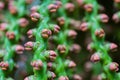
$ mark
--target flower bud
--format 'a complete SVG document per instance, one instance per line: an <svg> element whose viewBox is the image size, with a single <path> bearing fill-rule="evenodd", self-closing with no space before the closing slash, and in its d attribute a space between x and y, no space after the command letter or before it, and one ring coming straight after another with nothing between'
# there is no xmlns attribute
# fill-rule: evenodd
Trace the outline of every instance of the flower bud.
<svg viewBox="0 0 120 80"><path fill-rule="evenodd" d="M47 29L43 29L41 34L43 38L47 38L45 39L49 38L52 34L51 30Z"/></svg>
<svg viewBox="0 0 120 80"><path fill-rule="evenodd" d="M16 53L21 54L23 53L24 49L24 47L20 45L17 45L15 48Z"/></svg>
<svg viewBox="0 0 120 80"><path fill-rule="evenodd" d="M39 20L40 18L40 14L36 12L33 13L29 16L31 16L31 20L35 22Z"/></svg>
<svg viewBox="0 0 120 80"><path fill-rule="evenodd" d="M95 53L91 56L90 60L93 62L97 62L100 61L100 57L99 54Z"/></svg>
<svg viewBox="0 0 120 80"><path fill-rule="evenodd" d="M56 77L55 73L50 71L48 71L48 75L47 73L49 79L52 80Z"/></svg>
<svg viewBox="0 0 120 80"><path fill-rule="evenodd" d="M57 5L58 9L59 8L62 6L62 2L60 1L55 1L55 3L53 4Z"/></svg>
<svg viewBox="0 0 120 80"><path fill-rule="evenodd" d="M17 13L17 9L16 6L13 5L13 2L10 2L8 8L11 14L16 14Z"/></svg>
<svg viewBox="0 0 120 80"><path fill-rule="evenodd" d="M1 23L0 26L0 30L2 31L6 31L7 27L7 23Z"/></svg>
<svg viewBox="0 0 120 80"><path fill-rule="evenodd" d="M76 67L76 65L74 61L70 61L68 64L69 69L70 68L72 68Z"/></svg>
<svg viewBox="0 0 120 80"><path fill-rule="evenodd" d="M76 1L80 7L81 6L84 4L84 0L76 0Z"/></svg>
<svg viewBox="0 0 120 80"><path fill-rule="evenodd" d="M85 4L84 7L85 11L90 12L93 10L93 5L91 4Z"/></svg>
<svg viewBox="0 0 120 80"><path fill-rule="evenodd" d="M26 27L29 23L27 19L23 18L21 18L21 20L20 18L18 22L19 24L22 28Z"/></svg>
<svg viewBox="0 0 120 80"><path fill-rule="evenodd" d="M74 53L79 53L81 49L81 48L78 44L74 44L70 47L70 51Z"/></svg>
<svg viewBox="0 0 120 80"><path fill-rule="evenodd" d="M61 17L57 19L57 20L59 24L60 25L64 25L65 21L64 17Z"/></svg>
<svg viewBox="0 0 120 80"><path fill-rule="evenodd" d="M55 60L57 55L55 51L51 50L47 51L45 51L44 55L46 55L44 56L48 58L52 61L54 61Z"/></svg>
<svg viewBox="0 0 120 80"><path fill-rule="evenodd" d="M120 18L118 13L115 13L112 18L115 22L116 23L120 22Z"/></svg>
<svg viewBox="0 0 120 80"><path fill-rule="evenodd" d="M35 70L40 70L43 66L43 64L41 60L38 60L31 62L31 64Z"/></svg>
<svg viewBox="0 0 120 80"><path fill-rule="evenodd" d="M110 43L110 47L109 47L111 51L116 51L118 47L115 43Z"/></svg>
<svg viewBox="0 0 120 80"><path fill-rule="evenodd" d="M114 0L115 3L120 3L120 0Z"/></svg>
<svg viewBox="0 0 120 80"><path fill-rule="evenodd" d="M3 70L7 70L9 66L8 62L6 62L2 61L1 63L0 61L0 68Z"/></svg>
<svg viewBox="0 0 120 80"><path fill-rule="evenodd" d="M0 1L0 10L3 10L4 6L5 7L4 3Z"/></svg>
<svg viewBox="0 0 120 80"><path fill-rule="evenodd" d="M34 34L33 36L33 30L31 28L30 31L29 29L27 33L28 37L29 38L33 38Z"/></svg>
<svg viewBox="0 0 120 80"><path fill-rule="evenodd" d="M77 34L78 33L74 30L69 30L68 33L68 37L74 39L76 38Z"/></svg>
<svg viewBox="0 0 120 80"><path fill-rule="evenodd" d="M82 77L77 74L73 75L73 80L82 80Z"/></svg>
<svg viewBox="0 0 120 80"><path fill-rule="evenodd" d="M66 48L65 45L58 45L57 48L58 51L62 54L66 52Z"/></svg>
<svg viewBox="0 0 120 80"><path fill-rule="evenodd" d="M113 63L110 63L109 69L112 71L118 71L119 70L118 66L119 68L119 64L115 62L111 62Z"/></svg>
<svg viewBox="0 0 120 80"><path fill-rule="evenodd" d="M105 33L103 29L100 29L95 31L95 35L99 38L103 38L105 35Z"/></svg>
<svg viewBox="0 0 120 80"><path fill-rule="evenodd" d="M49 11L52 13L56 12L58 8L58 6L54 4L50 4L48 7Z"/></svg>
<svg viewBox="0 0 120 80"><path fill-rule="evenodd" d="M54 25L54 31L53 29L54 33L58 33L60 31L60 27L58 25Z"/></svg>
<svg viewBox="0 0 120 80"><path fill-rule="evenodd" d="M75 8L74 4L72 3L69 3L65 4L65 9L70 12L73 12Z"/></svg>
<svg viewBox="0 0 120 80"><path fill-rule="evenodd" d="M39 6L34 6L30 9L31 13L37 12Z"/></svg>
<svg viewBox="0 0 120 80"><path fill-rule="evenodd" d="M7 32L6 35L8 38L9 39L11 40L15 38L15 33L13 32Z"/></svg>
<svg viewBox="0 0 120 80"><path fill-rule="evenodd" d="M29 51L33 49L34 43L35 42L30 41L24 44L25 48L25 50L28 50Z"/></svg>
<svg viewBox="0 0 120 80"><path fill-rule="evenodd" d="M61 76L57 79L60 80L69 80L67 76Z"/></svg>
<svg viewBox="0 0 120 80"><path fill-rule="evenodd" d="M106 23L108 22L109 18L106 14L100 14L98 17L98 18L101 22Z"/></svg>
<svg viewBox="0 0 120 80"><path fill-rule="evenodd" d="M83 31L87 31L88 29L88 23L85 22L80 25L80 30Z"/></svg>

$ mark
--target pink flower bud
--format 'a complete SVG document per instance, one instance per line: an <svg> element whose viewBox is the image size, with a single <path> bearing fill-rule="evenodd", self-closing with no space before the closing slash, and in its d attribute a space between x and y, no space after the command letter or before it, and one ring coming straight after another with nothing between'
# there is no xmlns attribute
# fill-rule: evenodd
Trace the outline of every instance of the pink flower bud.
<svg viewBox="0 0 120 80"><path fill-rule="evenodd" d="M58 33L60 31L60 27L58 25L54 25L54 31L53 29L54 33Z"/></svg>
<svg viewBox="0 0 120 80"><path fill-rule="evenodd" d="M40 14L36 12L33 13L29 16L31 16L31 20L36 22L37 21L40 19Z"/></svg>
<svg viewBox="0 0 120 80"><path fill-rule="evenodd" d="M51 80L53 80L56 76L54 72L50 71L48 71L48 78Z"/></svg>
<svg viewBox="0 0 120 80"><path fill-rule="evenodd" d="M113 63L110 63L109 69L112 71L118 71L119 70L118 66L119 68L119 64L115 62L111 62Z"/></svg>
<svg viewBox="0 0 120 80"><path fill-rule="evenodd" d="M54 4L50 4L48 7L49 11L52 13L56 12L58 8L58 6Z"/></svg>
<svg viewBox="0 0 120 80"><path fill-rule="evenodd" d="M55 51L50 50L49 53L49 57L51 61L54 61L55 60L57 55Z"/></svg>
<svg viewBox="0 0 120 80"><path fill-rule="evenodd" d="M29 24L28 20L24 18L21 18L21 20L20 18L18 22L20 26L24 28L25 27Z"/></svg>
<svg viewBox="0 0 120 80"><path fill-rule="evenodd" d="M82 80L82 77L80 75L76 74L74 75L73 76L73 80Z"/></svg>
<svg viewBox="0 0 120 80"><path fill-rule="evenodd" d="M30 9L31 13L37 12L39 6L34 6Z"/></svg>
<svg viewBox="0 0 120 80"><path fill-rule="evenodd" d="M31 28L30 31L29 29L27 33L28 37L29 38L33 38L34 34L33 36L33 30Z"/></svg>
<svg viewBox="0 0 120 80"><path fill-rule="evenodd" d="M62 54L66 52L66 48L65 45L58 45L57 48L58 51Z"/></svg>
<svg viewBox="0 0 120 80"><path fill-rule="evenodd" d="M14 32L7 32L6 35L8 38L9 39L11 40L15 38L15 36Z"/></svg>
<svg viewBox="0 0 120 80"><path fill-rule="evenodd" d="M65 4L65 9L70 12L73 12L75 8L74 4L72 3L69 3Z"/></svg>
<svg viewBox="0 0 120 80"><path fill-rule="evenodd" d="M116 23L118 23L120 20L120 19L117 13L115 14L114 14L112 18L115 22Z"/></svg>
<svg viewBox="0 0 120 80"><path fill-rule="evenodd" d="M67 76L61 76L57 79L60 80L69 80Z"/></svg>
<svg viewBox="0 0 120 80"><path fill-rule="evenodd" d="M7 23L1 23L0 26L0 30L2 31L6 31L7 27Z"/></svg>
<svg viewBox="0 0 120 80"><path fill-rule="evenodd" d="M91 4L86 4L85 3L84 8L87 12L91 12L93 9L93 5Z"/></svg>
<svg viewBox="0 0 120 80"><path fill-rule="evenodd" d="M29 51L33 49L34 43L35 42L30 41L24 44L25 48L25 50L28 50Z"/></svg>
<svg viewBox="0 0 120 80"><path fill-rule="evenodd" d="M1 10L5 7L4 3L0 1L0 10Z"/></svg>
<svg viewBox="0 0 120 80"><path fill-rule="evenodd" d="M16 14L17 13L17 9L16 6L13 5L13 2L10 2L8 8L11 14Z"/></svg>
<svg viewBox="0 0 120 80"><path fill-rule="evenodd" d="M16 53L21 54L23 53L24 49L24 47L20 45L17 45L15 48Z"/></svg>
<svg viewBox="0 0 120 80"><path fill-rule="evenodd" d="M80 30L83 31L87 31L88 29L88 23L85 22L80 25Z"/></svg>
<svg viewBox="0 0 120 80"><path fill-rule="evenodd" d="M76 65L74 61L70 61L68 65L69 68L73 68L77 66Z"/></svg>
<svg viewBox="0 0 120 80"><path fill-rule="evenodd" d="M35 70L40 70L43 66L43 64L41 60L38 60L31 62L31 64Z"/></svg>
<svg viewBox="0 0 120 80"><path fill-rule="evenodd" d="M120 3L120 0L114 0L115 3Z"/></svg>
<svg viewBox="0 0 120 80"><path fill-rule="evenodd" d="M109 18L106 14L100 14L98 17L101 22L106 23L108 22Z"/></svg>
<svg viewBox="0 0 120 80"><path fill-rule="evenodd" d="M118 47L115 43L110 43L110 50L112 51L116 51Z"/></svg>
<svg viewBox="0 0 120 80"><path fill-rule="evenodd" d="M100 38L104 37L105 35L105 33L103 29L100 29L95 31L95 35Z"/></svg>
<svg viewBox="0 0 120 80"><path fill-rule="evenodd" d="M65 21L64 17L61 17L57 19L57 20L59 24L60 25L64 25Z"/></svg>
<svg viewBox="0 0 120 80"><path fill-rule="evenodd" d="M76 1L80 7L81 6L84 4L84 0L76 0Z"/></svg>
<svg viewBox="0 0 120 80"><path fill-rule="evenodd" d="M1 63L0 61L0 68L3 70L7 70L9 66L8 62L6 62L2 61Z"/></svg>
<svg viewBox="0 0 120 80"><path fill-rule="evenodd" d="M100 61L100 56L96 53L95 53L91 56L90 60L93 62L97 62Z"/></svg>
<svg viewBox="0 0 120 80"><path fill-rule="evenodd" d="M68 33L68 37L74 39L76 38L77 34L78 33L74 30L69 30Z"/></svg>
<svg viewBox="0 0 120 80"><path fill-rule="evenodd" d="M45 39L49 38L52 34L51 30L47 29L43 29L41 34L43 38L47 38Z"/></svg>
<svg viewBox="0 0 120 80"><path fill-rule="evenodd" d="M60 1L55 1L55 3L53 4L57 5L58 9L59 8L62 6L62 2Z"/></svg>
<svg viewBox="0 0 120 80"><path fill-rule="evenodd" d="M74 44L70 47L70 51L73 53L79 53L81 49L81 48L78 44Z"/></svg>

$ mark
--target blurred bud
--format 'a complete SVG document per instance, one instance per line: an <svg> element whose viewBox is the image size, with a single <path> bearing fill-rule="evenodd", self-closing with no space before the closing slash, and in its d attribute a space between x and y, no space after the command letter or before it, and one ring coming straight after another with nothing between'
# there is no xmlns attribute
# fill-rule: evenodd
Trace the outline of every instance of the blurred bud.
<svg viewBox="0 0 120 80"><path fill-rule="evenodd" d="M59 24L60 25L64 25L65 21L64 17L59 17L57 20Z"/></svg>
<svg viewBox="0 0 120 80"><path fill-rule="evenodd" d="M120 3L120 0L114 0L115 3Z"/></svg>
<svg viewBox="0 0 120 80"><path fill-rule="evenodd" d="M23 53L24 49L24 47L20 45L16 45L15 49L16 53L21 54Z"/></svg>
<svg viewBox="0 0 120 80"><path fill-rule="evenodd" d="M43 64L41 60L36 60L32 62L31 63L31 64L35 70L40 70L43 66Z"/></svg>
<svg viewBox="0 0 120 80"><path fill-rule="evenodd" d="M30 17L31 15L31 20L36 22L37 21L40 19L40 14L36 12L32 13L31 13Z"/></svg>
<svg viewBox="0 0 120 80"><path fill-rule="evenodd" d="M85 4L84 7L85 11L90 12L93 10L93 5L91 4Z"/></svg>
<svg viewBox="0 0 120 80"><path fill-rule="evenodd" d="M115 13L112 18L115 23L118 23L120 20L119 13Z"/></svg>
<svg viewBox="0 0 120 80"><path fill-rule="evenodd" d="M105 33L103 29L100 29L95 31L95 35L100 38L103 38L105 35Z"/></svg>
<svg viewBox="0 0 120 80"><path fill-rule="evenodd" d="M49 79L52 80L56 77L55 73L50 71L49 70L47 74Z"/></svg>
<svg viewBox="0 0 120 80"><path fill-rule="evenodd" d="M6 62L2 61L1 63L0 61L0 68L3 70L7 70L9 66L8 62Z"/></svg>
<svg viewBox="0 0 120 80"><path fill-rule="evenodd" d="M55 51L51 50L47 51L45 51L44 55L45 53L45 57L49 58L52 62L53 61L55 60L57 55Z"/></svg>
<svg viewBox="0 0 120 80"><path fill-rule="evenodd" d="M43 29L41 34L43 38L47 38L45 39L49 38L52 34L51 30L47 29Z"/></svg>
<svg viewBox="0 0 120 80"><path fill-rule="evenodd" d="M50 4L48 7L49 11L52 13L56 12L58 8L58 6L54 4Z"/></svg>
<svg viewBox="0 0 120 80"><path fill-rule="evenodd" d="M54 25L54 31L53 29L54 33L58 33L60 31L60 27L58 25Z"/></svg>
<svg viewBox="0 0 120 80"><path fill-rule="evenodd" d="M28 20L25 18L21 18L21 20L20 18L18 22L20 26L24 28L25 27L29 24Z"/></svg>
<svg viewBox="0 0 120 80"><path fill-rule="evenodd" d="M76 1L80 7L81 6L84 4L84 0L76 0Z"/></svg>
<svg viewBox="0 0 120 80"><path fill-rule="evenodd" d="M76 67L76 63L74 61L70 61L68 64L69 69L70 68L72 68Z"/></svg>
<svg viewBox="0 0 120 80"><path fill-rule="evenodd" d="M61 76L57 79L60 80L68 80L70 79L66 76Z"/></svg>
<svg viewBox="0 0 120 80"><path fill-rule="evenodd" d="M36 77L32 75L27 77L23 80L36 80Z"/></svg>
<svg viewBox="0 0 120 80"><path fill-rule="evenodd" d="M25 48L25 50L28 50L29 51L33 49L34 43L35 42L30 41L24 44Z"/></svg>
<svg viewBox="0 0 120 80"><path fill-rule="evenodd" d="M99 54L95 53L91 56L90 60L93 62L97 62L100 61L100 57Z"/></svg>
<svg viewBox="0 0 120 80"><path fill-rule="evenodd" d="M4 3L0 1L0 10L3 10L4 6L5 7Z"/></svg>
<svg viewBox="0 0 120 80"><path fill-rule="evenodd" d="M68 33L68 37L74 39L76 38L77 34L78 33L74 30L69 30Z"/></svg>
<svg viewBox="0 0 120 80"><path fill-rule="evenodd" d="M82 80L82 77L80 75L76 74L74 75L73 76L73 80Z"/></svg>
<svg viewBox="0 0 120 80"><path fill-rule="evenodd" d="M14 6L13 2L10 2L8 8L11 14L16 14L17 13L17 9L15 5Z"/></svg>
<svg viewBox="0 0 120 80"><path fill-rule="evenodd" d="M1 23L0 26L0 30L2 31L6 31L7 27L7 23Z"/></svg>
<svg viewBox="0 0 120 80"><path fill-rule="evenodd" d="M7 32L6 35L8 38L9 39L11 40L15 38L15 33L13 32Z"/></svg>
<svg viewBox="0 0 120 80"><path fill-rule="evenodd" d="M53 4L57 5L58 9L59 8L62 6L62 2L60 1L55 1L55 3Z"/></svg>
<svg viewBox="0 0 120 80"><path fill-rule="evenodd" d="M81 23L80 28L81 31L87 31L89 27L88 23L84 22L85 23Z"/></svg>
<svg viewBox="0 0 120 80"><path fill-rule="evenodd" d="M119 64L115 62L111 62L113 63L110 63L109 69L112 71L118 71L119 70L118 66L119 68Z"/></svg>
<svg viewBox="0 0 120 80"><path fill-rule="evenodd" d="M106 14L100 14L98 17L98 18L101 22L106 23L108 22L109 18Z"/></svg>
<svg viewBox="0 0 120 80"><path fill-rule="evenodd" d="M70 52L77 53L79 53L81 49L81 47L77 44L73 44L70 48Z"/></svg>
<svg viewBox="0 0 120 80"><path fill-rule="evenodd" d="M93 43L89 43L87 46L87 50L91 51L89 52L94 52L94 47Z"/></svg>
<svg viewBox="0 0 120 80"><path fill-rule="evenodd" d="M30 9L31 13L37 12L39 6L34 6Z"/></svg>
<svg viewBox="0 0 120 80"><path fill-rule="evenodd" d="M66 52L66 48L65 45L58 45L57 48L58 51L62 54Z"/></svg>
<svg viewBox="0 0 120 80"><path fill-rule="evenodd" d="M91 62L86 62L84 66L86 72L90 72L92 70L92 66L93 67Z"/></svg>
<svg viewBox="0 0 120 80"><path fill-rule="evenodd" d="M109 47L111 51L116 51L118 47L115 43L110 43L110 47Z"/></svg>
<svg viewBox="0 0 120 80"><path fill-rule="evenodd" d="M65 9L70 12L73 12L75 8L74 4L72 3L69 3L65 4Z"/></svg>
<svg viewBox="0 0 120 80"><path fill-rule="evenodd" d="M31 28L30 31L29 29L27 33L28 37L29 38L33 38L34 34L33 36L33 30Z"/></svg>

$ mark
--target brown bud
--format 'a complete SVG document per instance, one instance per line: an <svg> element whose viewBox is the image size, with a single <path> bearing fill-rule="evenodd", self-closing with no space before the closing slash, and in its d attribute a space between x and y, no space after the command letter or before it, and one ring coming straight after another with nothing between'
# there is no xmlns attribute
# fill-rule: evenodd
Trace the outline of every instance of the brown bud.
<svg viewBox="0 0 120 80"><path fill-rule="evenodd" d="M17 45L15 48L16 53L21 54L23 53L24 49L24 47L20 45Z"/></svg>
<svg viewBox="0 0 120 80"><path fill-rule="evenodd" d="M36 22L37 21L40 19L40 14L36 12L33 13L29 16L31 16L31 20Z"/></svg>
<svg viewBox="0 0 120 80"><path fill-rule="evenodd" d="M7 23L1 23L0 26L0 30L2 31L6 31L7 27Z"/></svg>
<svg viewBox="0 0 120 80"><path fill-rule="evenodd" d="M104 37L105 35L105 33L103 29L100 29L95 31L95 35L100 38Z"/></svg>
<svg viewBox="0 0 120 80"><path fill-rule="evenodd" d="M104 23L107 23L109 19L109 17L105 14L100 14L99 17L100 21Z"/></svg>
<svg viewBox="0 0 120 80"><path fill-rule="evenodd" d="M35 42L30 41L24 44L25 48L25 50L28 50L29 51L33 49L34 43Z"/></svg>
<svg viewBox="0 0 120 80"><path fill-rule="evenodd" d="M31 64L35 70L40 70L43 66L43 64L41 60L38 60L31 62Z"/></svg>
<svg viewBox="0 0 120 80"><path fill-rule="evenodd" d="M60 27L58 25L54 25L54 31L53 29L54 33L58 33L60 31Z"/></svg>
<svg viewBox="0 0 120 80"><path fill-rule="evenodd" d="M67 76L61 76L57 79L60 80L69 80Z"/></svg>
<svg viewBox="0 0 120 80"><path fill-rule="evenodd" d="M76 74L74 75L73 76L73 80L82 80L82 77L80 75Z"/></svg>
<svg viewBox="0 0 120 80"><path fill-rule="evenodd" d="M58 8L58 6L54 4L50 4L48 7L49 11L52 13L56 12Z"/></svg>
<svg viewBox="0 0 120 80"><path fill-rule="evenodd" d="M72 3L69 3L65 4L65 9L70 12L73 12L75 8L74 4Z"/></svg>
<svg viewBox="0 0 120 80"><path fill-rule="evenodd" d="M88 29L88 23L85 22L80 25L80 30L83 31L87 31Z"/></svg>
<svg viewBox="0 0 120 80"><path fill-rule="evenodd" d="M49 57L51 61L54 61L55 60L57 55L55 51L51 50L49 52Z"/></svg>
<svg viewBox="0 0 120 80"><path fill-rule="evenodd" d="M21 18L21 20L20 18L18 22L20 26L24 28L25 27L29 24L28 20L24 18Z"/></svg>
<svg viewBox="0 0 120 80"><path fill-rule="evenodd" d="M3 70L7 70L9 66L8 62L6 62L2 61L1 63L0 61L0 68Z"/></svg>
<svg viewBox="0 0 120 80"><path fill-rule="evenodd" d="M59 24L60 25L64 25L65 21L64 17L61 17L57 19L57 20Z"/></svg>
<svg viewBox="0 0 120 80"><path fill-rule="evenodd" d="M110 63L109 69L112 71L118 71L119 70L118 66L119 68L119 64L115 62L111 62L113 63Z"/></svg>
<svg viewBox="0 0 120 80"><path fill-rule="evenodd" d="M47 29L43 29L41 34L43 38L47 38L46 39L50 37L52 33L51 30Z"/></svg>
<svg viewBox="0 0 120 80"><path fill-rule="evenodd" d="M119 14L114 14L112 18L115 22L116 23L118 23L120 20L119 16L117 15Z"/></svg>
<svg viewBox="0 0 120 80"><path fill-rule="evenodd" d="M95 53L91 56L90 60L93 62L97 62L100 61L100 56L96 53Z"/></svg>
<svg viewBox="0 0 120 80"><path fill-rule="evenodd" d="M29 29L27 33L28 37L29 38L33 38L34 34L33 36L33 30L31 28L30 31Z"/></svg>
<svg viewBox="0 0 120 80"><path fill-rule="evenodd" d="M74 30L69 30L68 33L68 37L74 39L76 38L77 34L78 33Z"/></svg>
<svg viewBox="0 0 120 80"><path fill-rule="evenodd" d="M69 68L73 68L77 66L76 65L74 61L70 61L68 65Z"/></svg>
<svg viewBox="0 0 120 80"><path fill-rule="evenodd" d="M87 12L91 12L93 9L93 5L91 4L86 4L85 3L84 8Z"/></svg>
<svg viewBox="0 0 120 80"><path fill-rule="evenodd" d="M15 36L14 32L7 32L6 35L8 38L9 39L11 40L15 38Z"/></svg>
<svg viewBox="0 0 120 80"><path fill-rule="evenodd" d="M81 49L81 47L77 44L73 44L70 49L71 52L75 53L79 53Z"/></svg>
<svg viewBox="0 0 120 80"><path fill-rule="evenodd" d="M62 54L66 52L66 48L65 45L58 45L57 48L58 51Z"/></svg>
<svg viewBox="0 0 120 80"><path fill-rule="evenodd" d="M3 2L0 1L0 10L3 10L4 6L5 6Z"/></svg>
<svg viewBox="0 0 120 80"><path fill-rule="evenodd" d="M110 43L110 50L112 51L116 51L118 46L114 43Z"/></svg>

